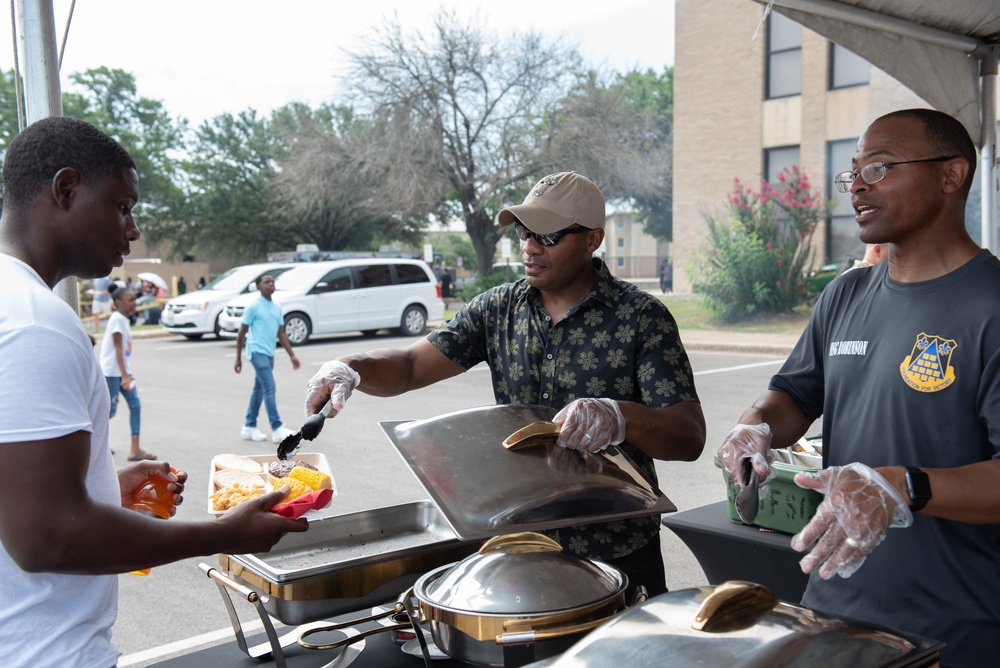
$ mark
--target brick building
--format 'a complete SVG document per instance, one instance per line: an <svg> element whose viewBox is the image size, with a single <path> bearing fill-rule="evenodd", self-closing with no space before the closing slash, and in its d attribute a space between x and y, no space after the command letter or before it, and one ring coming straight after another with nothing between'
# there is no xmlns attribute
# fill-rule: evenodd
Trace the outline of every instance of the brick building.
<svg viewBox="0 0 1000 668"><path fill-rule="evenodd" d="M695 254L705 243L704 211L720 211L736 177L749 184L774 180L784 168L797 164L828 199L839 196L832 182L833 175L848 168L859 136L874 118L897 109L931 106L902 84L849 51L774 12L761 24L763 6L747 0L676 0L676 50L674 80L674 287L677 292L690 292L688 269ZM862 252L848 197L839 197L833 216L820 226L813 239L818 263L837 261ZM969 210L977 241L979 223L977 185Z"/></svg>

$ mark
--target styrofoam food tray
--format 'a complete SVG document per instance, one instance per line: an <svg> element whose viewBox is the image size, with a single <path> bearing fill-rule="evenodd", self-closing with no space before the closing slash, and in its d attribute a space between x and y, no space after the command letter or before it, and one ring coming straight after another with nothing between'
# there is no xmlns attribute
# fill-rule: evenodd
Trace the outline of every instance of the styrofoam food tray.
<svg viewBox="0 0 1000 668"><path fill-rule="evenodd" d="M333 477L331 468L326 456L321 453L298 452L292 458L313 465L320 471L330 476L334 498L337 494L337 485ZM273 487L268 479L267 464L278 460L276 453L267 455L242 455L261 464L262 470L259 476L265 493L272 491ZM217 463L218 455L211 461L207 497L207 509L208 513L218 516L224 515L227 511L218 511L213 508L211 497L217 490L215 482L215 475L219 468ZM324 508L330 506L329 502Z"/></svg>

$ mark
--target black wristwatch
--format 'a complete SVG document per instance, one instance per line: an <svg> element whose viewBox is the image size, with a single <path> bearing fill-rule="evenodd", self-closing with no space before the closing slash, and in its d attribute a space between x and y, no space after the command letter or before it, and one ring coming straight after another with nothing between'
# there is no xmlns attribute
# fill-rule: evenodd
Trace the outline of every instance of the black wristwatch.
<svg viewBox="0 0 1000 668"><path fill-rule="evenodd" d="M911 501L909 507L911 511L916 512L924 508L928 501L932 498L932 494L928 475L919 468L906 466L906 481L907 491Z"/></svg>

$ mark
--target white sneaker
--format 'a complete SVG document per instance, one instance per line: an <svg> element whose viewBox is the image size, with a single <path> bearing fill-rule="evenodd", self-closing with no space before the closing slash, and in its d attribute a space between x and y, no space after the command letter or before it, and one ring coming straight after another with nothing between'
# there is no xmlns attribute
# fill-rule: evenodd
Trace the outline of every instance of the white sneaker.
<svg viewBox="0 0 1000 668"><path fill-rule="evenodd" d="M245 440L250 440L259 442L266 440L266 435L255 427L249 426L244 426L240 433L241 438Z"/></svg>
<svg viewBox="0 0 1000 668"><path fill-rule="evenodd" d="M275 444L280 444L283 440L289 436L294 435L292 434L296 433L288 429L281 425L273 431L273 435L272 439Z"/></svg>

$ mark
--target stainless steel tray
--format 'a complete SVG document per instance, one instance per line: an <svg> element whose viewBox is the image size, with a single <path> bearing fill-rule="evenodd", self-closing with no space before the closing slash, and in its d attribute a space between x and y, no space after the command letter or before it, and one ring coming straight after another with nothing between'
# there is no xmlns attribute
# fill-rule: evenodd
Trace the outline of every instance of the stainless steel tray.
<svg viewBox="0 0 1000 668"><path fill-rule="evenodd" d="M500 405L469 409L419 421L382 421L380 426L434 500L457 535L464 540L481 539L503 533L549 529L575 524L612 520L677 511L674 505L617 446L611 446L599 454L566 450L558 446L536 446L514 451L503 448L502 441L513 432L536 420L549 420L558 412L554 408L529 405Z"/></svg>
<svg viewBox="0 0 1000 668"><path fill-rule="evenodd" d="M397 598L421 575L440 566L457 561L474 552L479 544L460 541L443 518L441 512L430 501L421 501L311 521L308 532L287 534L269 553L219 556L220 566L236 580L265 595L264 608L273 616L286 624L299 624L365 608Z"/></svg>

